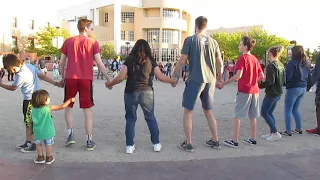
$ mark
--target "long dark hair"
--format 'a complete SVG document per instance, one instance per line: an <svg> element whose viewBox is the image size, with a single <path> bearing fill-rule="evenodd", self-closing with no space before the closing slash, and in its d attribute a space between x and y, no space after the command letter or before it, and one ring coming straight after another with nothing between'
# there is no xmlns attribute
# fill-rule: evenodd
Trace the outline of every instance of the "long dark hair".
<svg viewBox="0 0 320 180"><path fill-rule="evenodd" d="M130 59L137 62L137 63L142 64L149 58L151 61L155 61L154 60L152 56L151 49L147 41L143 39L139 39L135 44L131 51L131 52L129 56Z"/></svg>
<svg viewBox="0 0 320 180"><path fill-rule="evenodd" d="M291 47L293 48L291 49L292 55L292 60L296 60L300 61L303 65L303 66L308 67L308 64L306 58L305 52L303 46L298 45L298 46Z"/></svg>

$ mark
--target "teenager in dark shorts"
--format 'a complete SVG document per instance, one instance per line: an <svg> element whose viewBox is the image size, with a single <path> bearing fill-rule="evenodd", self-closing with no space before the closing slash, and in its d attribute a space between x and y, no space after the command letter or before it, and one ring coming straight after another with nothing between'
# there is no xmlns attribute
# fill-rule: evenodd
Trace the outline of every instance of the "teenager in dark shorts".
<svg viewBox="0 0 320 180"><path fill-rule="evenodd" d="M10 54L3 58L3 63L5 68L10 71L17 74L15 80L12 85L8 85L4 84L0 80L0 87L1 87L10 91L14 91L20 87L23 97L23 105L22 110L24 118L24 122L26 127L26 139L25 143L17 146L17 148L21 149L21 152L33 152L36 150L36 146L34 143L34 139L32 133L32 128L30 123L32 107L31 102L32 93L39 89L39 85L38 78L39 78L53 85L62 87L62 84L57 82L46 76L38 70L39 69L31 64L26 64L19 60L17 56L13 54Z"/></svg>
<svg viewBox="0 0 320 180"><path fill-rule="evenodd" d="M308 87L308 91L314 84L318 85L316 87L315 100L316 111L317 127L313 129L309 129L305 131L312 134L320 135L320 53L319 53L317 58L315 67L313 71L311 81L309 79Z"/></svg>
<svg viewBox="0 0 320 180"><path fill-rule="evenodd" d="M183 47L181 51L181 55L173 74L178 81L182 69L189 61L189 74L184 92L182 105L184 108L184 116L183 121L186 140L181 143L179 147L189 152L193 152L194 148L192 144L192 116L194 107L198 98L201 98L203 111L207 119L211 134L211 138L206 143L207 146L217 149L221 148L220 144L218 140L217 123L212 111L213 105L213 100L216 82L222 80L223 64L219 47L217 41L205 34L205 30L207 27L207 18L200 16L195 21L196 34L185 39Z"/></svg>
<svg viewBox="0 0 320 180"><path fill-rule="evenodd" d="M65 83L65 101L76 96L77 93L79 93L79 98L80 108L82 108L84 112L85 120L85 126L87 138L86 146L86 150L91 151L96 147L96 143L93 141L92 136L93 121L91 108L94 106L93 97L93 64L95 60L97 66L109 83L110 80L107 74L106 68L101 59L99 43L95 39L91 38L93 29L92 21L87 19L80 19L78 22L77 27L79 31L79 35L70 38L65 41L61 49L62 53L60 61L60 70L62 79ZM68 135L66 145L70 145L75 143L75 138L73 130L73 120L72 109L74 103L70 103L69 107L65 111L65 117L68 129Z"/></svg>

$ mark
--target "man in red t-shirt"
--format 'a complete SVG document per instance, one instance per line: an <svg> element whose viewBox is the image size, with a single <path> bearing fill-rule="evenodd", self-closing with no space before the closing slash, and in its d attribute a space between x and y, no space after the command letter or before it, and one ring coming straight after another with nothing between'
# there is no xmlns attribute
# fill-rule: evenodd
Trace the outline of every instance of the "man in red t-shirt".
<svg viewBox="0 0 320 180"><path fill-rule="evenodd" d="M93 66L94 60L101 73L104 75L108 82L110 81L105 67L101 59L100 52L100 48L98 43L95 39L91 38L92 33L93 29L92 25L92 21L87 19L80 19L78 22L77 27L79 31L79 35L68 39L65 41L61 49L62 54L60 61L60 70L62 78L65 84L65 101L75 96L79 91L79 98L80 108L82 108L84 112L85 118L85 126L87 137L87 144L86 149L89 151L93 150L96 146L95 142L92 139L92 127L93 121L91 107L95 106L94 105L93 98ZM73 132L73 118L72 111L73 103L70 103L69 107L65 111L65 115L66 121L68 128L68 137L65 145L70 145L75 143L75 138Z"/></svg>
<svg viewBox="0 0 320 180"><path fill-rule="evenodd" d="M218 84L218 88L221 89L226 85L235 81L238 80L238 91L236 101L236 106L234 112L234 136L232 140L224 141L224 144L230 147L237 148L238 146L240 126L240 119L245 119L250 118L250 123L251 131L250 138L244 140L244 142L253 145L257 145L256 136L256 118L260 117L259 100L259 91L258 82L265 78L258 59L253 55L250 52L255 45L255 40L246 36L242 38L239 47L239 51L243 54L239 58L236 65L236 73L233 77L228 80Z"/></svg>

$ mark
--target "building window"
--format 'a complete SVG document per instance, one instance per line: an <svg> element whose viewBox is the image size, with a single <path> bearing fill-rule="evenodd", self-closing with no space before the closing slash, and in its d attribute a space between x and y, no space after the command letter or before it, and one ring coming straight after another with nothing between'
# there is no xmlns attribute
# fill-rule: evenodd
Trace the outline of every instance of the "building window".
<svg viewBox="0 0 320 180"><path fill-rule="evenodd" d="M35 40L32 36L31 38L28 38L29 42L29 46L32 48L35 48Z"/></svg>
<svg viewBox="0 0 320 180"><path fill-rule="evenodd" d="M176 30L163 29L162 32L162 43L174 44L178 44L179 40L179 32L180 31Z"/></svg>
<svg viewBox="0 0 320 180"><path fill-rule="evenodd" d="M147 29L146 32L146 37L147 41L149 44L154 43L159 43L159 39L160 31L159 29ZM155 37L155 42L154 40Z"/></svg>
<svg viewBox="0 0 320 180"><path fill-rule="evenodd" d="M152 49L153 56L156 61L159 61L160 60L159 55L159 49Z"/></svg>
<svg viewBox="0 0 320 180"><path fill-rule="evenodd" d="M179 19L180 18L180 14L178 10L168 9L163 9L163 17L166 18L174 18Z"/></svg>
<svg viewBox="0 0 320 180"><path fill-rule="evenodd" d="M134 31L129 31L129 41L134 41Z"/></svg>
<svg viewBox="0 0 320 180"><path fill-rule="evenodd" d="M18 44L17 37L16 36L12 36L12 42L13 48L18 48Z"/></svg>
<svg viewBox="0 0 320 180"><path fill-rule="evenodd" d="M104 18L105 23L108 23L108 13L105 13Z"/></svg>
<svg viewBox="0 0 320 180"><path fill-rule="evenodd" d="M17 28L17 18L13 18L12 25L13 28Z"/></svg>
<svg viewBox="0 0 320 180"><path fill-rule="evenodd" d="M126 34L125 31L121 31L121 40L126 40L126 36L124 35Z"/></svg>
<svg viewBox="0 0 320 180"><path fill-rule="evenodd" d="M121 22L124 23L134 23L134 12L121 12Z"/></svg>
<svg viewBox="0 0 320 180"><path fill-rule="evenodd" d="M175 62L177 60L178 54L178 49L162 48L162 61L170 61Z"/></svg>
<svg viewBox="0 0 320 180"><path fill-rule="evenodd" d="M29 29L34 30L34 20L30 20Z"/></svg>

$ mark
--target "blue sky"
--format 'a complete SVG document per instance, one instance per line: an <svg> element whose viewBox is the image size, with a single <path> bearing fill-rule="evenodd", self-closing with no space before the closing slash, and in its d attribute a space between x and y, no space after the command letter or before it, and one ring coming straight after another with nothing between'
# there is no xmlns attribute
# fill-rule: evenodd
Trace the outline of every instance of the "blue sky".
<svg viewBox="0 0 320 180"><path fill-rule="evenodd" d="M234 27L256 25L264 25L265 29L280 36L290 39L295 39L306 47L317 48L320 42L320 37L318 33L320 26L319 20L315 17L319 17L319 13L315 14L320 6L320 2L316 0L293 1L287 0L185 0L184 2L188 1L193 10L193 16L196 17L202 15L207 16L209 20L209 29L224 27ZM35 0L31 0L27 1L23 0L11 0L6 2L7 6L15 5L13 12L10 8L3 8L0 13L21 15L46 19L50 19L55 20L57 10L61 9L77 4L88 2L89 0ZM36 4L37 8L33 9Z"/></svg>

